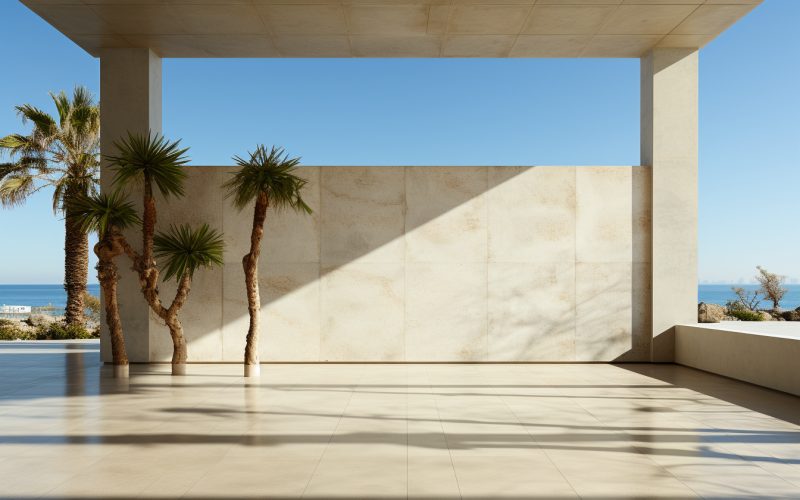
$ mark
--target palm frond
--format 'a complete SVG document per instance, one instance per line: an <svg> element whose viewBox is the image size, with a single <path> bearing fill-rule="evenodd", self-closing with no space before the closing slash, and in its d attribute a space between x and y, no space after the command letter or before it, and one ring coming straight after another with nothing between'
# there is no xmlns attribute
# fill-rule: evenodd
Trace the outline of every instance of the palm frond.
<svg viewBox="0 0 800 500"><path fill-rule="evenodd" d="M78 225L83 232L97 232L101 239L106 235L107 231L113 227L122 230L136 226L141 226L142 222L132 203L126 202L123 193L118 192L105 193L95 196L79 196L67 202L67 219Z"/></svg>
<svg viewBox="0 0 800 500"><path fill-rule="evenodd" d="M183 155L189 150L179 148L180 140L172 143L157 134L153 138L150 133L146 136L128 132L128 139L112 143L119 151L119 156L104 156L111 163L110 169L116 172L112 184L118 188L123 188L127 186L149 189L144 184L147 179L155 183L164 198L174 195L179 197L184 195L183 182L187 176L182 166L189 162L189 158Z"/></svg>
<svg viewBox="0 0 800 500"><path fill-rule="evenodd" d="M29 175L11 174L5 178L0 186L0 205L7 208L24 205L27 197L36 190L34 176Z"/></svg>
<svg viewBox="0 0 800 500"><path fill-rule="evenodd" d="M17 111L17 115L22 117L23 124L27 124L28 121L32 121L36 128L42 135L49 136L53 135L57 128L56 122L53 117L35 107L28 104L24 104L20 106L14 106Z"/></svg>
<svg viewBox="0 0 800 500"><path fill-rule="evenodd" d="M91 93L87 87L80 85L76 85L73 92L72 106L76 108L93 107L95 106L95 96Z"/></svg>
<svg viewBox="0 0 800 500"><path fill-rule="evenodd" d="M62 90L57 95L50 91L49 94L53 100L57 109L59 116L59 122L62 129L65 128L66 123L70 112L71 104L68 97L66 93Z"/></svg>
<svg viewBox="0 0 800 500"><path fill-rule="evenodd" d="M194 232L188 224L182 225L171 225L167 232L159 232L153 239L156 258L166 258L162 270L165 271L164 281L169 281L173 276L180 280L187 272L191 278L195 270L202 267L222 266L224 242L222 234L204 224Z"/></svg>
<svg viewBox="0 0 800 500"><path fill-rule="evenodd" d="M52 198L52 205L54 213L62 212L66 204L72 199L77 197L90 196L96 192L96 180L91 176L80 176L76 177L64 177L59 182L53 183L55 189Z"/></svg>
<svg viewBox="0 0 800 500"><path fill-rule="evenodd" d="M291 208L298 211L303 210L308 213L312 212L302 199L300 191L308 182L292 173L300 162L300 158L289 159L288 154L284 154L284 149L273 146L268 150L264 145L258 145L254 153L249 153L249 159L245 160L237 156L233 157L240 169L233 173L233 177L224 183L222 187L227 190L225 194L226 198L230 198L234 207L240 211L255 199L260 191L264 191L271 207L276 210L280 211L286 208Z"/></svg>

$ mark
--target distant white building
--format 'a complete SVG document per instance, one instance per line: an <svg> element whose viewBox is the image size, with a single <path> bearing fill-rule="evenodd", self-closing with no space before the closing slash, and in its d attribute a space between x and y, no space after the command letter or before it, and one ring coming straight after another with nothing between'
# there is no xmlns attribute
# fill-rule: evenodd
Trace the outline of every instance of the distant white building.
<svg viewBox="0 0 800 500"><path fill-rule="evenodd" d="M0 309L0 313L31 313L31 306L23 306L7 305L3 304L3 305Z"/></svg>

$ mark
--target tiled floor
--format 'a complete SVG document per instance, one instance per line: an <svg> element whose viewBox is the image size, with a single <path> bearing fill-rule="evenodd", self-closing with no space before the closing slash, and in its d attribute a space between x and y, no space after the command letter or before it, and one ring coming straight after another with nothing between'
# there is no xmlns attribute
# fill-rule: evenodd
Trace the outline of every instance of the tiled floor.
<svg viewBox="0 0 800 500"><path fill-rule="evenodd" d="M47 344L0 343L0 498L221 498L399 498L566 499L729 498L800 499L800 398L674 365L264 365L260 383L242 379L240 365L191 365L187 377L170 377L167 365L133 365L129 382L109 379L109 368L98 364L97 344Z"/></svg>

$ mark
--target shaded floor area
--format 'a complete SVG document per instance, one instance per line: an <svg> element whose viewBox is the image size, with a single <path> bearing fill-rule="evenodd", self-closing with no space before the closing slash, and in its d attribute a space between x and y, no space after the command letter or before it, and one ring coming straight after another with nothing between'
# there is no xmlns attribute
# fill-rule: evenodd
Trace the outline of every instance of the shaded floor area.
<svg viewBox="0 0 800 500"><path fill-rule="evenodd" d="M135 498L280 498L581 499L800 498L800 398L676 365L584 365L576 364L442 365L304 364L262 365L261 381L244 380L241 365L190 365L187 377L171 377L168 365L133 365L129 381L110 379L110 367L100 365L97 343L0 343L0 498Z"/></svg>

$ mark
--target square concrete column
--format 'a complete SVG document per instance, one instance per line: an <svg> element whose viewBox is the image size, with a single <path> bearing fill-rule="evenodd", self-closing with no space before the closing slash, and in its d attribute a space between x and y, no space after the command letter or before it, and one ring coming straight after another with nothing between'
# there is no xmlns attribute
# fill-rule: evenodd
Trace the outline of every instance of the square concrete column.
<svg viewBox="0 0 800 500"><path fill-rule="evenodd" d="M641 164L652 166L652 322L653 334L651 359L655 362L672 362L675 355L675 324L697 322L698 228L698 55L697 49L665 48L652 50L641 59Z"/></svg>
<svg viewBox="0 0 800 500"><path fill-rule="evenodd" d="M127 137L127 131L142 134L162 132L162 60L148 49L102 49L100 58L101 78L101 110L102 116L101 155L110 155L118 153L112 143ZM123 255L117 260L121 278L117 290L120 315L129 360L133 362L146 362L150 360L149 324L149 307L142 295L137 276L131 269L130 259ZM110 342L103 314L101 338L101 360L111 361ZM101 165L101 190L110 189L114 173L108 169L108 162L103 158ZM141 251L141 234L130 230L126 235L129 242L137 251ZM141 196L135 193L130 198L141 211Z"/></svg>

